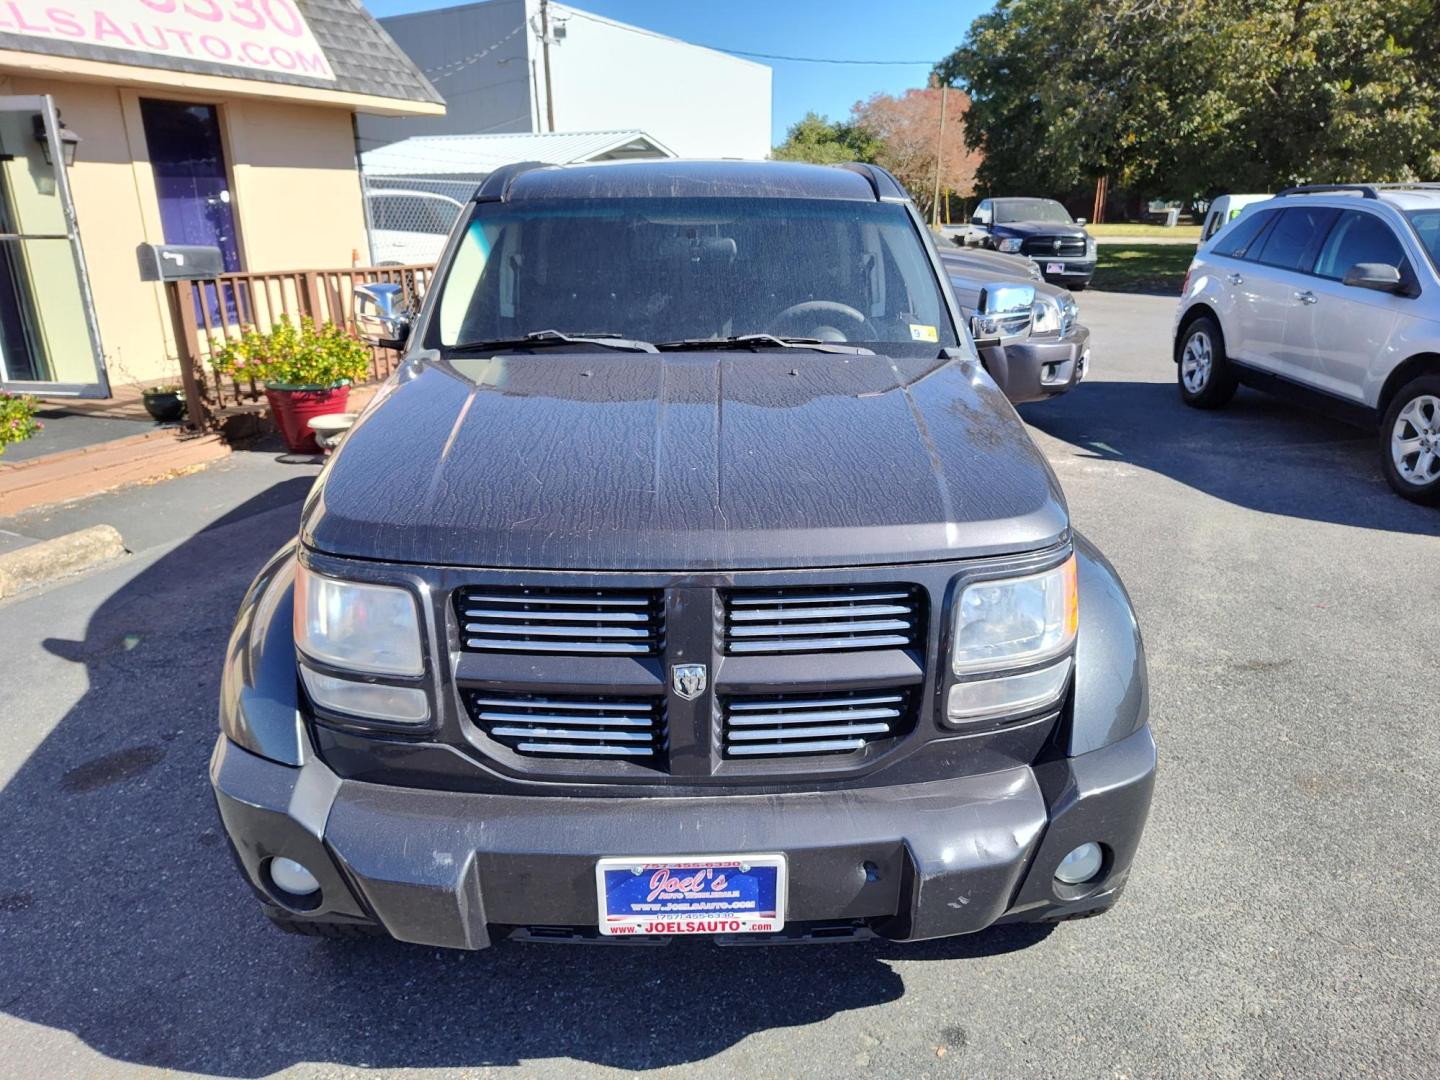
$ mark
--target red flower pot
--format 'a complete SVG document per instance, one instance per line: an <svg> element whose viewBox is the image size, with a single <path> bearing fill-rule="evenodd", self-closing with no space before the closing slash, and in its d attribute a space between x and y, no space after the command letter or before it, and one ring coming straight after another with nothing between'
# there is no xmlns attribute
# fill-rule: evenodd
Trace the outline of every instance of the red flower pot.
<svg viewBox="0 0 1440 1080"><path fill-rule="evenodd" d="M293 453L319 453L320 449L307 422L314 417L347 412L349 384L330 388L291 388L266 386L265 391L273 416L288 450Z"/></svg>

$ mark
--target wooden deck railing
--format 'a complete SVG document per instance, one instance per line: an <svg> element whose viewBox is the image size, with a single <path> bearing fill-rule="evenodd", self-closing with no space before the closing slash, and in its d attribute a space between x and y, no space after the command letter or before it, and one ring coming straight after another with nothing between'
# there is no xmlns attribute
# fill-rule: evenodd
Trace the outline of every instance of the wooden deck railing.
<svg viewBox="0 0 1440 1080"><path fill-rule="evenodd" d="M228 273L214 279L170 282L167 289L189 419L198 428L211 426L228 411L263 399L263 387L252 381L244 382L218 376L211 365L212 357L226 342L236 340L251 326L266 332L284 316L297 323L305 316L319 324L334 323L354 331L354 290L357 285L384 282L402 285L407 303L418 307L434 275L431 264L261 273ZM399 356L392 350L372 349L371 377L382 380L393 371Z"/></svg>

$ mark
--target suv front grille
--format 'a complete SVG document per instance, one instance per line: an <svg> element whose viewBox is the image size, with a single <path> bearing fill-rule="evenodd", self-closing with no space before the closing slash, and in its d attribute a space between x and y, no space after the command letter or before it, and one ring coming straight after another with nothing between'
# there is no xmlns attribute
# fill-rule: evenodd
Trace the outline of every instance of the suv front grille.
<svg viewBox="0 0 1440 1080"><path fill-rule="evenodd" d="M621 698L604 696L526 695L474 690L465 695L471 719L491 738L523 754L587 758L610 757L655 759L665 748L664 707L660 698Z"/></svg>
<svg viewBox="0 0 1440 1080"><path fill-rule="evenodd" d="M744 591L733 590L724 594L724 648L728 654L770 654L906 648L914 647L923 628L922 603L918 590L908 585L884 585L876 586L829 587Z"/></svg>
<svg viewBox="0 0 1440 1080"><path fill-rule="evenodd" d="M1039 259L1046 257L1071 258L1085 257L1087 244L1083 237L1058 236L1031 236L1022 241L1021 252Z"/></svg>
<svg viewBox="0 0 1440 1080"><path fill-rule="evenodd" d="M558 654L646 656L659 653L663 636L661 595L656 590L615 590L478 587L458 591L456 598L462 647L466 650Z"/></svg>
<svg viewBox="0 0 1440 1080"><path fill-rule="evenodd" d="M752 696L735 696L722 699L723 751L726 758L845 752L857 750L876 740L890 738L908 730L911 715L908 695L902 691L879 690L842 693Z"/></svg>

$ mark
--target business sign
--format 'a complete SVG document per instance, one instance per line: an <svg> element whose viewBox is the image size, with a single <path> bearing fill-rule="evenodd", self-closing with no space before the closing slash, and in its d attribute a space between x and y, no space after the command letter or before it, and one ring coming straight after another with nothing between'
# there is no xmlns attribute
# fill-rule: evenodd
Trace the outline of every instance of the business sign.
<svg viewBox="0 0 1440 1080"><path fill-rule="evenodd" d="M250 70L334 80L333 70L293 0L0 0L0 32L218 63Z"/></svg>

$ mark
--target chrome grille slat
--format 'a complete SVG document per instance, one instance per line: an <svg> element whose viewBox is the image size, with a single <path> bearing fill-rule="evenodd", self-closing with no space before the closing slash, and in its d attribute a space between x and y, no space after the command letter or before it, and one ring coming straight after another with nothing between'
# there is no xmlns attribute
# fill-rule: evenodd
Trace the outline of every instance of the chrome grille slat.
<svg viewBox="0 0 1440 1080"><path fill-rule="evenodd" d="M898 635L875 636L828 639L793 639L731 642L728 651L735 653L814 652L886 647L903 648L910 644L910 638Z"/></svg>
<svg viewBox="0 0 1440 1080"><path fill-rule="evenodd" d="M873 690L801 695L750 695L721 698L722 746L725 757L834 753L859 751L872 741L901 735L908 728L914 692Z"/></svg>
<svg viewBox="0 0 1440 1080"><path fill-rule="evenodd" d="M736 607L783 603L794 604L872 602L910 598L911 592L901 589L894 591L872 592L858 591L851 593L812 593L790 592L736 593L731 596L731 604Z"/></svg>
<svg viewBox="0 0 1440 1080"><path fill-rule="evenodd" d="M522 628L526 634L541 637L561 637L572 638L581 633L588 637L623 639L642 639L649 636L649 631L643 627L600 625L582 628L570 626L555 626L535 625L532 620L532 624ZM464 628L466 634L513 634L518 627L501 623L467 623Z"/></svg>
<svg viewBox="0 0 1440 1080"><path fill-rule="evenodd" d="M729 736L731 742L749 742L765 740L786 740L796 738L817 738L831 736L858 736L888 733L890 729L889 723L871 723L867 724L842 724L794 729L785 727L755 730L732 731Z"/></svg>
<svg viewBox="0 0 1440 1080"><path fill-rule="evenodd" d="M659 590L516 588L493 586L457 590L455 604L461 627L461 640L466 651L599 656L611 655L626 656L658 655L663 645L662 596Z"/></svg>
<svg viewBox="0 0 1440 1080"><path fill-rule="evenodd" d="M560 611L548 610L543 612L546 619L556 622L610 622L643 623L649 620L645 612L639 611L614 611L610 610L582 611ZM493 609L467 609L462 614L467 619L493 619L522 621L533 620L539 612L528 608L507 610Z"/></svg>
<svg viewBox="0 0 1440 1080"><path fill-rule="evenodd" d="M503 651L619 655L650 655L656 651L648 644L632 644L621 642L535 642L518 639L500 639L466 638L466 648L473 651Z"/></svg>
<svg viewBox="0 0 1440 1080"><path fill-rule="evenodd" d="M852 739L835 739L788 743L747 744L742 746L732 746L727 748L727 754L731 756L748 756L798 754L810 754L841 751L854 751L864 747L867 741L861 737Z"/></svg>
<svg viewBox="0 0 1440 1080"><path fill-rule="evenodd" d="M801 617L813 619L823 618L892 615L908 615L912 610L907 606L892 604L872 604L866 605L825 607L744 609L731 611L731 619L736 622L748 622Z"/></svg>
<svg viewBox="0 0 1440 1080"><path fill-rule="evenodd" d="M864 697L845 698L846 705L857 706L865 706L881 704L901 704L905 698L899 694ZM829 708L835 704L835 698L795 699L786 699L782 702L787 708L797 710L813 708ZM729 705L731 712L744 712L773 709L778 702L767 700L751 700L735 699Z"/></svg>
<svg viewBox="0 0 1440 1080"><path fill-rule="evenodd" d="M730 723L737 727L763 726L767 724L786 723L805 725L835 720L852 720L856 721L899 718L900 708L887 708L827 709L787 712L745 713L731 716Z"/></svg>
<svg viewBox="0 0 1440 1080"><path fill-rule="evenodd" d="M473 689L463 695L471 720L493 739L521 753L577 757L625 757L654 759L665 749L664 698L608 698L602 695L534 695Z"/></svg>
<svg viewBox="0 0 1440 1080"><path fill-rule="evenodd" d="M494 724L506 724L525 723L541 725L577 725L589 727L649 728L651 724L648 716L572 715L550 714L533 714L510 712L492 712L482 711L477 714L479 719Z"/></svg>
<svg viewBox="0 0 1440 1080"><path fill-rule="evenodd" d="M834 622L777 623L773 625L759 626L737 626L730 628L731 635L737 637L753 637L770 635L839 634L853 636L869 633L908 630L912 624L907 620L883 619Z"/></svg>
<svg viewBox="0 0 1440 1080"><path fill-rule="evenodd" d="M798 587L793 589L729 590L722 592L725 652L732 654L773 654L916 648L924 633L924 603L919 589L901 585Z"/></svg>
<svg viewBox="0 0 1440 1080"><path fill-rule="evenodd" d="M652 736L648 733L621 731L609 732L567 728L536 726L520 726L498 726L491 729L491 735L498 738L509 737L538 739L543 738L558 738L582 741L605 742L614 744L627 743L650 743Z"/></svg>

